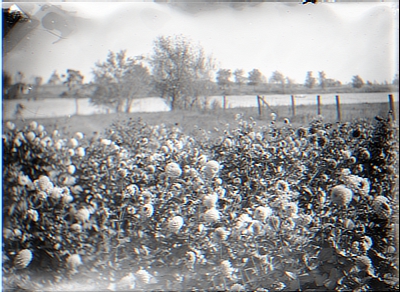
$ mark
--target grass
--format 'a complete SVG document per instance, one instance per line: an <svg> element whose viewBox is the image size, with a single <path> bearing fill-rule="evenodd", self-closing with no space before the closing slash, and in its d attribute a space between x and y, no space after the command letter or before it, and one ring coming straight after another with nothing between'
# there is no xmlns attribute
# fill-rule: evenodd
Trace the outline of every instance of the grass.
<svg viewBox="0 0 400 292"><path fill-rule="evenodd" d="M183 130L188 135L196 136L197 128L213 132L215 128L224 129L227 124L231 125L235 125L235 115L242 114L245 119L252 117L256 120L258 125L262 125L269 124L271 120L270 115L271 111L268 109L263 109L263 114L259 116L257 108L235 108L225 110L219 109L204 111L181 111L150 113L118 113L87 116L78 116L34 119L39 123L45 126L49 133L57 128L63 134L70 135L79 131L90 137L96 132L101 134L114 122L131 118L136 119L140 118L148 124L153 125L163 123L169 126L177 126ZM389 108L387 103L381 103L373 104L364 103L360 104L341 104L342 122L349 122L355 119L362 119L373 120L376 115L387 117ZM272 108L278 116L277 121L278 125L283 123L284 118L289 118L293 126L307 125L317 114L317 110L316 105L300 105L296 107L296 116L292 117L291 107L285 106L279 106ZM336 105L321 105L321 112L325 122L329 122L333 123L337 122L336 111ZM18 120L12 120L18 127L22 127L31 120L24 121ZM398 103L396 103L396 117L399 117Z"/></svg>

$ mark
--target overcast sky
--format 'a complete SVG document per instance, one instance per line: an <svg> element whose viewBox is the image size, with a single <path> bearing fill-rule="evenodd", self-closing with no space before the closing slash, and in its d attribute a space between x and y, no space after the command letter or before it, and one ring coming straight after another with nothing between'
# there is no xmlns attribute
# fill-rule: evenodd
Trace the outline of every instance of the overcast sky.
<svg viewBox="0 0 400 292"><path fill-rule="evenodd" d="M13 75L18 71L22 71L26 77L26 81L31 81L34 76L42 76L46 82L54 70L61 74L65 73L67 69L79 70L84 74L86 83L92 79L91 71L96 61L104 61L109 50L116 51L126 49L129 56L146 55L151 54L154 39L158 36L182 34L190 38L194 44L200 44L207 54L211 54L217 62L217 67L232 70L243 69L247 72L255 68L260 70L268 79L275 69L299 83L304 82L307 71L313 71L316 78L319 71L324 71L327 77L339 80L344 83L350 82L353 75L358 75L366 81L391 82L398 69L398 2L319 3L303 5L299 2L291 3L265 3L233 7L229 5L204 4L178 5L132 2L134 3L98 2L72 3L57 3L74 21L69 20L71 33L57 42L60 31L55 30L49 31L40 25L20 41L3 59L5 69ZM39 4L17 4L28 14L41 20L47 11L57 11L57 9L41 11ZM2 3L7 7L12 3Z"/></svg>

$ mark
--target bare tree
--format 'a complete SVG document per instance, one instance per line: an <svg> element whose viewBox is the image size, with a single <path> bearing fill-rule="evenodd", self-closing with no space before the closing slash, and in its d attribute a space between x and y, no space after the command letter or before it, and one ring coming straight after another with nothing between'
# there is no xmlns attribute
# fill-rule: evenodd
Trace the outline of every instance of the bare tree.
<svg viewBox="0 0 400 292"><path fill-rule="evenodd" d="M189 40L183 36L167 37L163 36L156 39L154 43L153 53L149 59L152 68L152 72L156 88L160 92L161 96L169 102L172 110L179 108L189 108L194 105L200 96L204 95L208 92L207 85L211 79L211 73L214 69L214 65L212 59L205 56L203 49L199 46L193 46Z"/></svg>

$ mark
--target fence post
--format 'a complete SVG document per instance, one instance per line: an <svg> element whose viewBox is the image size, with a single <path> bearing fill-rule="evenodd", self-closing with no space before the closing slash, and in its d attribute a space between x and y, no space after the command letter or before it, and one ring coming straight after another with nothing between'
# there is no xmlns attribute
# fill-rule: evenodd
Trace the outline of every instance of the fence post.
<svg viewBox="0 0 400 292"><path fill-rule="evenodd" d="M260 96L258 95L257 94L257 98L258 110L260 118L262 115L262 107L261 109L262 105L260 100Z"/></svg>
<svg viewBox="0 0 400 292"><path fill-rule="evenodd" d="M321 115L321 102L320 95L317 95L317 115Z"/></svg>
<svg viewBox="0 0 400 292"><path fill-rule="evenodd" d="M79 111L78 98L75 98L75 105L76 111L75 115L79 115Z"/></svg>
<svg viewBox="0 0 400 292"><path fill-rule="evenodd" d="M291 95L292 109L292 116L294 117L296 113L295 106L295 99L294 95Z"/></svg>
<svg viewBox="0 0 400 292"><path fill-rule="evenodd" d="M224 94L223 99L223 110L226 110L226 97Z"/></svg>
<svg viewBox="0 0 400 292"><path fill-rule="evenodd" d="M341 120L341 115L340 100L340 96L338 95L336 95L336 100L337 116L337 121L340 122Z"/></svg>
<svg viewBox="0 0 400 292"><path fill-rule="evenodd" d="M390 94L388 95L389 99L389 109L390 109L393 121L397 120L396 119L396 116L394 103L394 99L392 94Z"/></svg>

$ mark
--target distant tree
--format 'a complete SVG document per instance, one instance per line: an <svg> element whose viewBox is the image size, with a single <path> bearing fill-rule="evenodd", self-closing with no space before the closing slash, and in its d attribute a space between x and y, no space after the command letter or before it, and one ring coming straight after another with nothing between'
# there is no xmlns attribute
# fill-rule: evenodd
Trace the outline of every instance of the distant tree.
<svg viewBox="0 0 400 292"><path fill-rule="evenodd" d="M244 75L244 70L242 69L236 69L233 74L235 79L234 81L239 87L239 88L245 83L247 79Z"/></svg>
<svg viewBox="0 0 400 292"><path fill-rule="evenodd" d="M275 83L280 84L282 88L282 92L284 92L285 88L285 77L282 73L278 71L274 71L271 76L270 79L270 83Z"/></svg>
<svg viewBox="0 0 400 292"><path fill-rule="evenodd" d="M37 87L41 86L43 81L43 77L38 76L34 78L34 86Z"/></svg>
<svg viewBox="0 0 400 292"><path fill-rule="evenodd" d="M392 81L392 85L398 86L399 84L399 74L395 74L395 75Z"/></svg>
<svg viewBox="0 0 400 292"><path fill-rule="evenodd" d="M318 78L319 82L319 86L320 86L322 90L325 90L326 86L326 75L324 71L320 71L319 73L318 71L319 76Z"/></svg>
<svg viewBox="0 0 400 292"><path fill-rule="evenodd" d="M362 78L360 76L356 75L354 77L353 75L352 82L352 87L355 88L360 88L364 86L364 82Z"/></svg>
<svg viewBox="0 0 400 292"><path fill-rule="evenodd" d="M341 86L341 82L334 79L328 78L325 81L326 87L339 87Z"/></svg>
<svg viewBox="0 0 400 292"><path fill-rule="evenodd" d="M49 79L47 83L50 85L56 85L61 84L61 79L58 73L56 72L58 71L53 71L53 72Z"/></svg>
<svg viewBox="0 0 400 292"><path fill-rule="evenodd" d="M285 78L285 83L287 87L287 88L292 89L293 87L294 84L295 86L295 80L288 77Z"/></svg>
<svg viewBox="0 0 400 292"><path fill-rule="evenodd" d="M161 96L169 102L172 110L180 108L187 109L197 104L197 100L208 93L209 87L209 81L211 81L211 73L214 69L214 63L212 59L206 56L201 46L194 46L189 39L183 36L163 36L157 38L154 42L153 52L149 59L151 66L155 85Z"/></svg>
<svg viewBox="0 0 400 292"><path fill-rule="evenodd" d="M306 76L306 80L305 81L304 86L311 89L315 86L316 82L316 80L313 76L313 72L312 71L308 71Z"/></svg>
<svg viewBox="0 0 400 292"><path fill-rule="evenodd" d="M16 74L15 79L15 83L23 83L23 81L25 77L24 73L20 71L19 70Z"/></svg>
<svg viewBox="0 0 400 292"><path fill-rule="evenodd" d="M224 92L225 94L227 90L228 90L231 83L232 83L230 79L232 76L231 70L229 69L219 69L216 74L217 75L216 77L217 83Z"/></svg>
<svg viewBox="0 0 400 292"><path fill-rule="evenodd" d="M371 81L367 80L366 83L367 86L373 86L373 83Z"/></svg>
<svg viewBox="0 0 400 292"><path fill-rule="evenodd" d="M12 76L4 70L2 72L2 84L3 94L4 96L10 86L12 85Z"/></svg>
<svg viewBox="0 0 400 292"><path fill-rule="evenodd" d="M126 56L126 50L122 50L117 53L110 51L105 62L96 62L96 68L91 71L94 75L94 83L96 87L91 97L91 103L105 105L112 108L115 108L117 112L128 112L134 99L138 97L146 96L150 90L151 77L149 71L143 64L139 63L134 59Z"/></svg>
<svg viewBox="0 0 400 292"><path fill-rule="evenodd" d="M254 86L254 91L255 89L255 87L261 83L262 83L262 76L263 76L261 72L257 69L253 69L252 71L248 72L248 84Z"/></svg>
<svg viewBox="0 0 400 292"><path fill-rule="evenodd" d="M80 72L80 71L69 69L67 69L66 79L63 83L67 86L68 90L68 91L63 93L62 96L67 97L65 96L70 96L75 98L79 98L83 97L81 93L81 88L82 90L84 77Z"/></svg>

